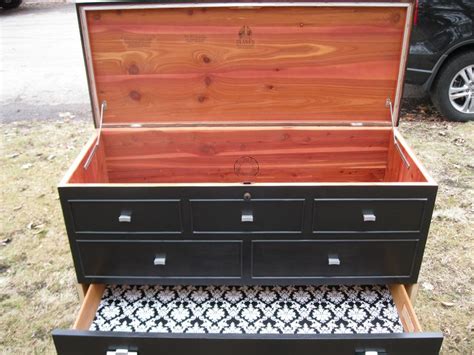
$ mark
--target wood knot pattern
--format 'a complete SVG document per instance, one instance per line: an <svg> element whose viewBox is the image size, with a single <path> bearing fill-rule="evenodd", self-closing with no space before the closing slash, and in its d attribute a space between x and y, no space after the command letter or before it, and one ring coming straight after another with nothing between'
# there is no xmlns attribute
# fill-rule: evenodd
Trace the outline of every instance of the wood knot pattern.
<svg viewBox="0 0 474 355"><path fill-rule="evenodd" d="M220 8L170 9L144 9L99 11L91 10L87 12L88 27L93 73L98 92L103 92L109 104L107 123L127 123L131 118L142 123L170 122L185 123L196 121L205 123L232 122L311 122L329 124L344 122L390 123L390 114L384 104L387 97L393 97L397 87L407 10L401 7L362 7L349 4L335 9L331 6L311 7L259 8L238 9ZM139 93L148 100L123 100L123 93L133 91ZM208 89L210 81L205 77L212 77L212 89L203 96L199 90ZM202 104L212 100L213 105Z"/></svg>
<svg viewBox="0 0 474 355"><path fill-rule="evenodd" d="M134 90L130 92L129 95L130 98L135 101L140 101L141 97L141 94L137 91Z"/></svg>

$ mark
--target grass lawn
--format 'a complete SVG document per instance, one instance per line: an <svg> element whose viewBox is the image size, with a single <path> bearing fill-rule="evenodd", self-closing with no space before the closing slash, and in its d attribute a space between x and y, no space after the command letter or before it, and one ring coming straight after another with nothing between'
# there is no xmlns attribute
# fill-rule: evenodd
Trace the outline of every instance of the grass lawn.
<svg viewBox="0 0 474 355"><path fill-rule="evenodd" d="M0 125L1 194L0 217L0 351L7 354L53 354L54 350L50 333L53 328L70 328L79 307L79 301L75 285L75 276L59 203L56 185L93 131L91 121L63 119L30 122L24 121ZM427 107L422 106L410 111L404 111L400 129L422 161L440 185L435 212L419 281L420 287L415 309L425 330L442 331L446 336L443 347L443 354L472 354L473 348L474 314L473 310L474 208L474 123L465 124L442 121Z"/></svg>

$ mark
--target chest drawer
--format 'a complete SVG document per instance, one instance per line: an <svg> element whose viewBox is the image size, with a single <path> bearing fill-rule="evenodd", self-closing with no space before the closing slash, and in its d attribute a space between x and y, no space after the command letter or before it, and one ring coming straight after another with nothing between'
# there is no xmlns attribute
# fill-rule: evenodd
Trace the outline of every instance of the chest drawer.
<svg viewBox="0 0 474 355"><path fill-rule="evenodd" d="M346 199L315 199L313 209L313 233L350 232L420 232L424 216L425 207L427 200L422 198L418 199Z"/></svg>
<svg viewBox="0 0 474 355"><path fill-rule="evenodd" d="M379 277L407 277L411 275L418 242L401 240L393 241L371 241L332 241L328 242L320 241L256 241L252 243L253 260L252 269L253 278L290 278L295 279L336 277L343 278L352 278L352 282L358 278Z"/></svg>
<svg viewBox="0 0 474 355"><path fill-rule="evenodd" d="M275 233L301 233L303 228L304 206L304 199L257 199L249 201L237 200L191 200L192 218L192 229L194 233L264 233L268 232Z"/></svg>
<svg viewBox="0 0 474 355"><path fill-rule="evenodd" d="M180 200L120 200L77 200L69 201L72 213L75 231L78 232L138 232L169 233L180 233L182 229Z"/></svg>
<svg viewBox="0 0 474 355"><path fill-rule="evenodd" d="M158 279L207 278L239 278L241 274L241 241L176 241L171 242L163 241L135 241L81 241L77 242L84 280L88 282L96 280L106 280L110 278L125 278L139 282L148 278Z"/></svg>
<svg viewBox="0 0 474 355"><path fill-rule="evenodd" d="M209 286L115 285L110 286L91 284L72 330L55 330L53 336L58 355L117 355L122 354L147 355L164 354L183 355L196 354L219 355L287 355L291 354L308 355L433 355L438 354L442 340L442 333L423 333L410 301L403 285L379 286L283 286L248 287Z"/></svg>

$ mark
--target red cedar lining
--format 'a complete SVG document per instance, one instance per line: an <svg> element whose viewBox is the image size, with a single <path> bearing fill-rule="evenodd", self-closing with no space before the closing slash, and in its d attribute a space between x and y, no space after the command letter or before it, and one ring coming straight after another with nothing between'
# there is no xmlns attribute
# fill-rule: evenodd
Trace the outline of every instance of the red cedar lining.
<svg viewBox="0 0 474 355"><path fill-rule="evenodd" d="M256 183L343 182L352 183L369 182L427 182L426 177L409 151L400 144L411 165L410 170L405 167L393 143L391 128L366 128L280 127L215 127L211 128L116 128L103 130L100 147L87 171L82 167L93 144L83 154L68 183L240 183L248 181ZM235 173L235 163L242 157L253 157L258 163L258 176L240 176ZM255 165L244 163L243 168L252 171Z"/></svg>
<svg viewBox="0 0 474 355"><path fill-rule="evenodd" d="M65 177L69 183L88 183L92 182L99 183L108 183L109 179L106 165L105 146L101 141L90 163L89 167L85 170L84 166L95 144L96 140L94 136L84 148L80 155L73 165L69 178Z"/></svg>
<svg viewBox="0 0 474 355"><path fill-rule="evenodd" d="M402 50L407 7L368 7L349 5L342 7L271 7L227 8L87 10L87 27L92 59L93 71L99 102L107 100L108 110L104 120L106 124L122 123L263 122L390 122L390 114L384 103L387 97L395 98Z"/></svg>
<svg viewBox="0 0 474 355"><path fill-rule="evenodd" d="M403 162L400 154L394 143L393 138L390 139L388 151L388 163L384 181L388 182L393 181L398 181L425 182L429 180L425 173L421 169L421 165L416 160L409 149L407 149L400 135L396 135L399 146L411 167L409 169Z"/></svg>

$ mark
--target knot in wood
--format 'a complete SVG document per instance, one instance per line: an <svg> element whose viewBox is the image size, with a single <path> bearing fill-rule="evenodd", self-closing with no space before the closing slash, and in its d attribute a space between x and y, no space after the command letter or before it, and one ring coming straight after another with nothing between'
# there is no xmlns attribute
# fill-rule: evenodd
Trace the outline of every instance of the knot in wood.
<svg viewBox="0 0 474 355"><path fill-rule="evenodd" d="M129 96L132 100L139 101L141 99L141 95L138 91L132 90L129 94Z"/></svg>
<svg viewBox="0 0 474 355"><path fill-rule="evenodd" d="M130 75L137 75L139 73L139 69L137 65L133 64L129 67L128 71Z"/></svg>

